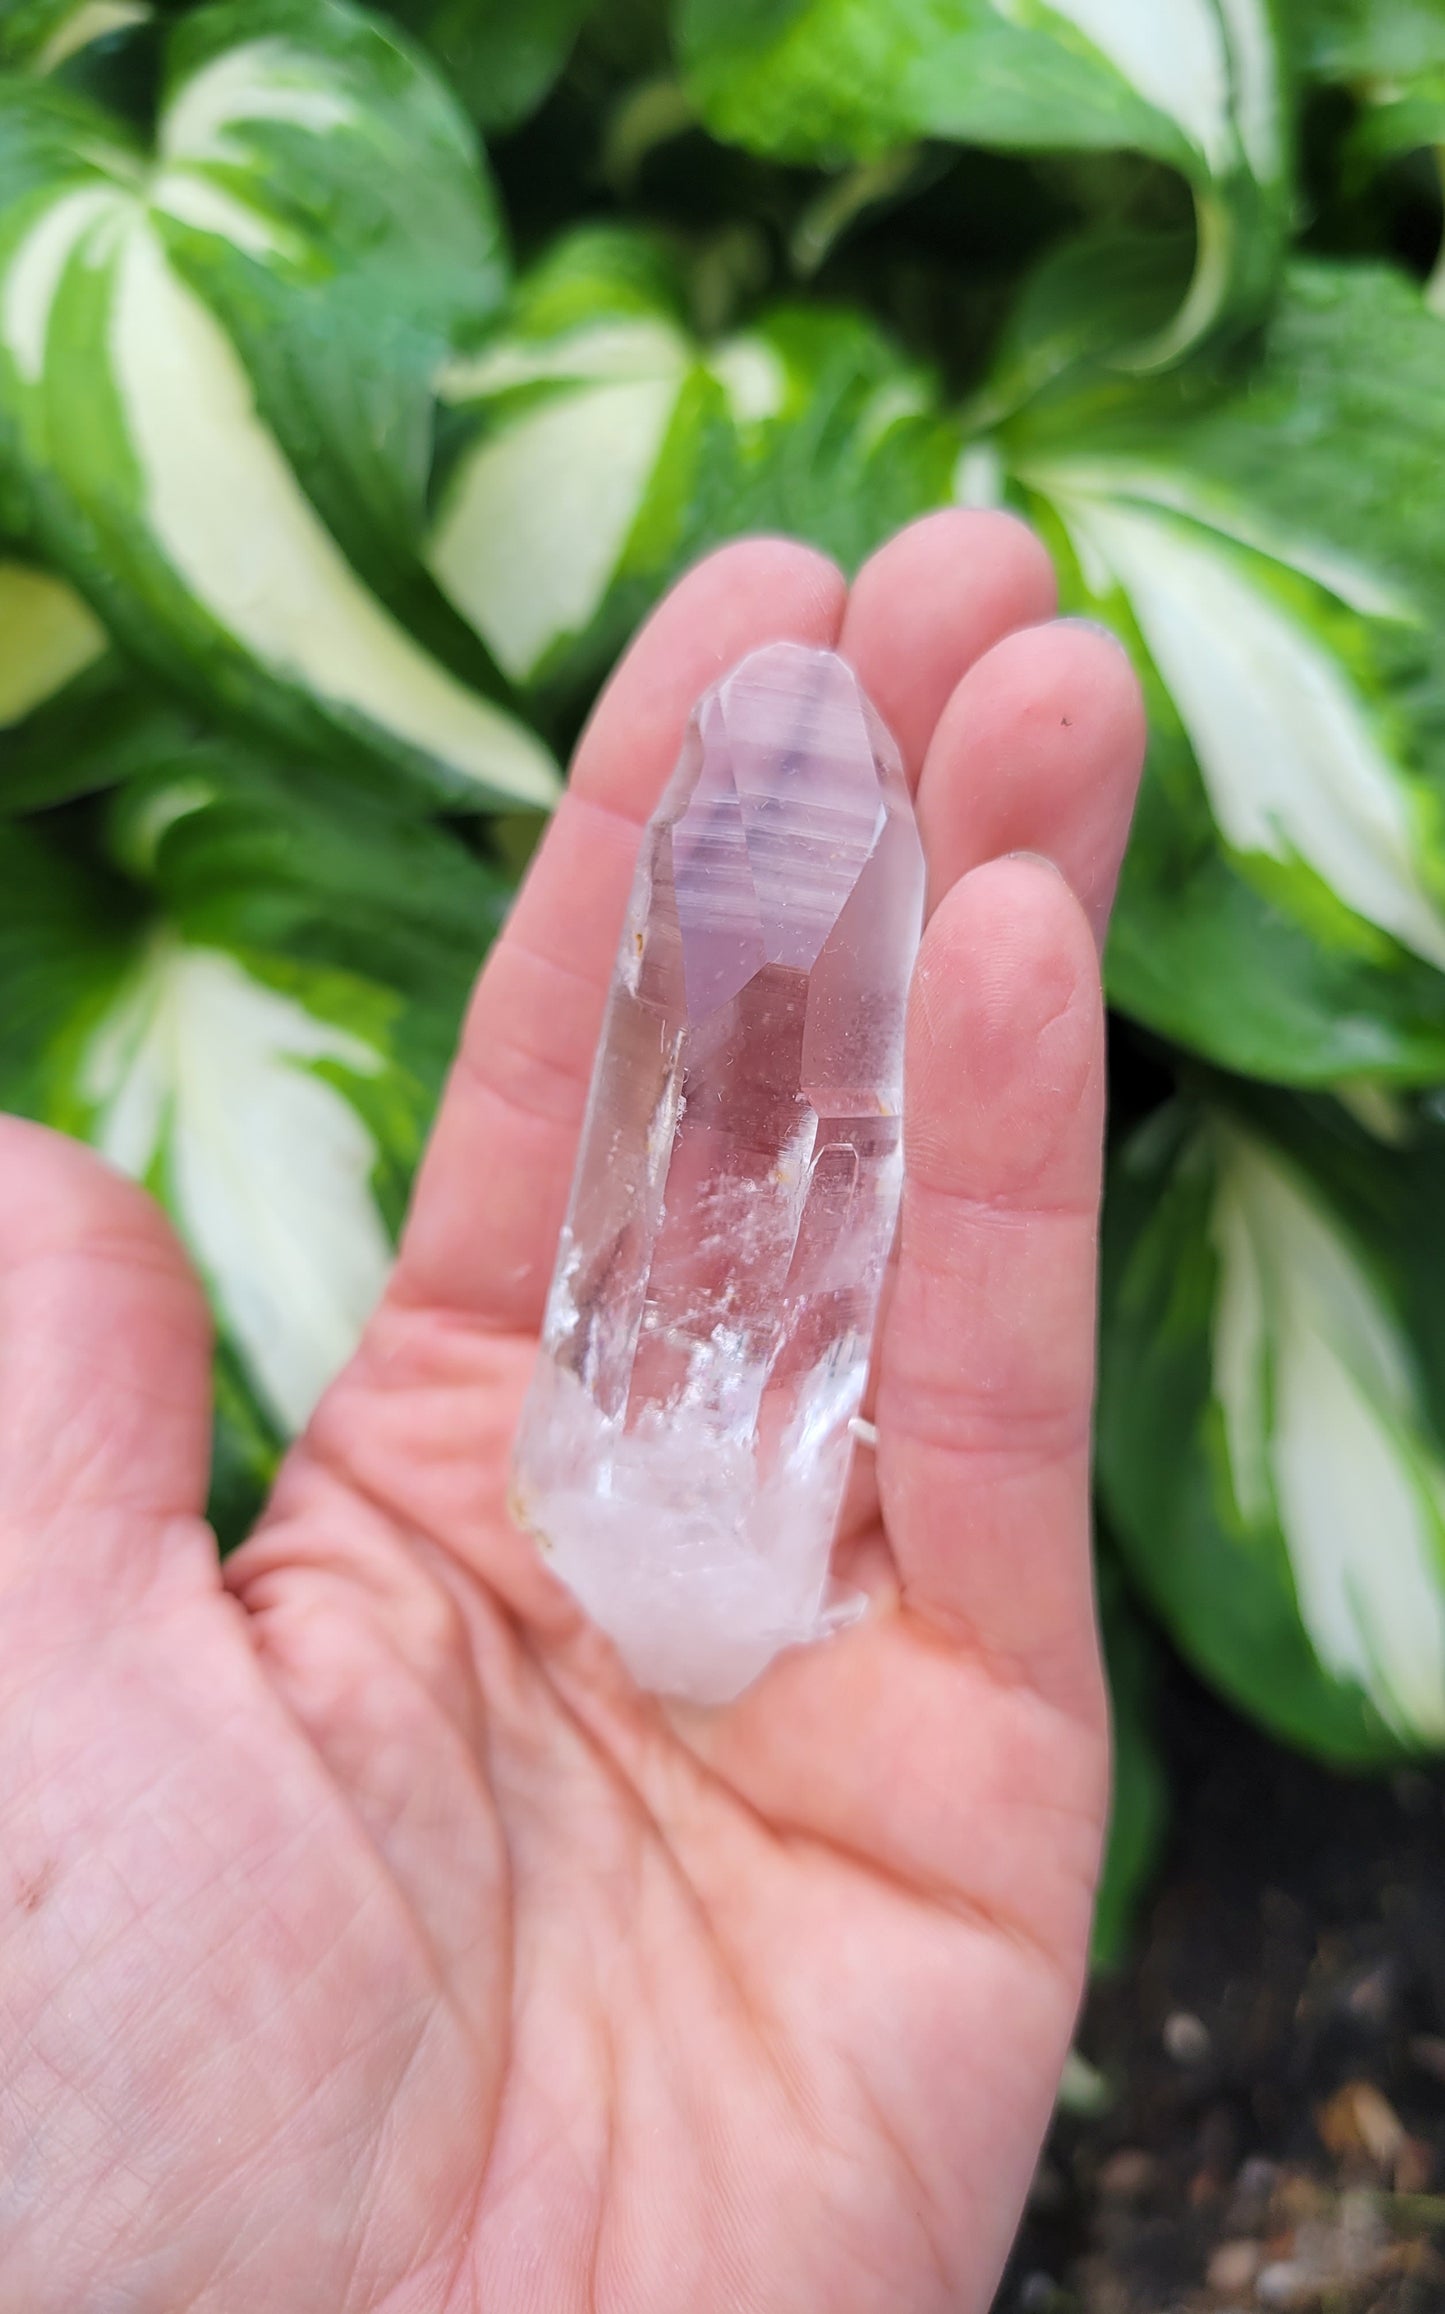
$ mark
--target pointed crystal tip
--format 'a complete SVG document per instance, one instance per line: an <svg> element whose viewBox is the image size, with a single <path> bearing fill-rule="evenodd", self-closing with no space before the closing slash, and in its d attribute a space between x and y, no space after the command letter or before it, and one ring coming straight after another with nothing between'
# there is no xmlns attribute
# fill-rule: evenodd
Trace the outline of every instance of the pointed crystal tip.
<svg viewBox="0 0 1445 2314"><path fill-rule="evenodd" d="M672 867L689 1007L696 1017L731 998L767 963L812 970L884 828L886 804L880 770L897 770L896 752L866 703L853 671L832 652L783 642L752 653L703 701L696 720L701 759L693 779L686 755L663 810L673 807Z"/></svg>

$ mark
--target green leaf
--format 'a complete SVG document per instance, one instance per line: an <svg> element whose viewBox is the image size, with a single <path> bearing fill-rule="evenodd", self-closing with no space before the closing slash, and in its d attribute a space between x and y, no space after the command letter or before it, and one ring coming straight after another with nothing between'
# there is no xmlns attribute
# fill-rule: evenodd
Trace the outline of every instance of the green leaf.
<svg viewBox="0 0 1445 2314"><path fill-rule="evenodd" d="M399 770L457 798L548 799L556 773L536 737L429 653L376 591L376 566L419 519L430 406L428 375L447 342L486 311L498 284L496 223L464 122L412 58L369 19L331 0L245 0L184 15L173 36L154 156L137 149L117 121L41 82L0 88L0 433L29 492L29 529L126 648L198 698L393 778Z"/></svg>
<svg viewBox="0 0 1445 2314"><path fill-rule="evenodd" d="M563 68L592 0L389 0L393 13L436 54L457 93L486 130L512 127L537 108Z"/></svg>
<svg viewBox="0 0 1445 2314"><path fill-rule="evenodd" d="M641 237L588 229L564 239L521 286L506 325L474 358L455 364L442 380L443 397L458 411L454 457L441 489L427 557L440 586L514 681L528 684L598 672L637 617L708 534L702 491L732 447L725 395L683 323L679 285L659 252Z"/></svg>
<svg viewBox="0 0 1445 2314"><path fill-rule="evenodd" d="M543 686L592 678L682 565L719 540L753 528L783 529L813 540L852 565L894 527L945 497L958 442L937 411L934 389L863 316L804 306L771 313L745 333L707 345L688 328L680 279L657 246L642 237L587 229L564 239L521 286L507 325L474 358L452 366L441 389L457 411L457 442L441 487L429 554L437 580L515 682Z"/></svg>
<svg viewBox="0 0 1445 2314"><path fill-rule="evenodd" d="M294 1433L351 1349L384 1281L410 1182L474 970L504 904L502 882L443 830L357 794L324 770L298 763L274 770L222 742L190 747L122 788L107 809L93 866L49 852L29 828L0 825L0 895L20 911L0 938L0 1099L86 1137L163 1197L206 1282L226 1349L263 1422L279 1436Z"/></svg>
<svg viewBox="0 0 1445 2314"><path fill-rule="evenodd" d="M1445 11L1436 0L1290 0L1286 18L1301 67L1318 79L1353 83L1360 88L1407 82L1415 76L1445 66Z"/></svg>
<svg viewBox="0 0 1445 2314"><path fill-rule="evenodd" d="M1294 0L1296 47L1306 74L1323 82L1347 84L1363 110L1345 146L1346 177L1353 178L1399 155L1434 147L1442 184L1445 189L1445 11L1436 0ZM1443 243L1425 296L1433 311L1445 314L1445 247Z"/></svg>
<svg viewBox="0 0 1445 2314"><path fill-rule="evenodd" d="M195 718L139 681L109 652L33 711L20 725L0 735L0 818L49 806L107 788L143 770L160 752L178 753L194 741Z"/></svg>
<svg viewBox="0 0 1445 2314"><path fill-rule="evenodd" d="M783 159L838 167L924 136L1024 151L1135 150L1179 169L1195 188L1199 245L1194 287L1154 357L1176 352L1222 319L1256 316L1272 289L1283 239L1288 177L1280 59L1269 9L1259 0L1219 9L1211 0L1163 0L1146 10L1122 0L1031 0L1023 7L996 0L709 0L681 0L676 33L689 87L709 127L720 137Z"/></svg>
<svg viewBox="0 0 1445 2314"><path fill-rule="evenodd" d="M986 383L967 413L977 427L994 426L1076 371L1096 375L1115 361L1120 349L1159 336L1187 292L1193 250L1175 235L1100 228L1058 244L1024 277L994 348Z"/></svg>
<svg viewBox="0 0 1445 2314"><path fill-rule="evenodd" d="M1356 158L1371 162L1399 153L1445 145L1445 63L1427 75L1423 73L1403 87L1392 87L1388 95L1378 95L1373 111L1360 123L1350 145Z"/></svg>
<svg viewBox="0 0 1445 2314"><path fill-rule="evenodd" d="M863 314L828 305L796 304L772 309L749 329L715 349L712 366L729 384L744 450L743 488L732 514L731 528L782 530L804 537L853 571L877 545L906 522L946 501L959 454L959 430L940 407L936 382L927 371L905 360L890 339Z"/></svg>
<svg viewBox="0 0 1445 2314"><path fill-rule="evenodd" d="M1445 1377L1438 1320L1420 1311L1439 1298L1445 1249L1439 1230L1440 1141L1409 1155L1380 1148L1323 1103L1308 1107L1273 1098L1195 1104L1151 1122L1127 1154L1112 1186L1108 1215L1098 1470L1112 1529L1133 1573L1183 1652L1228 1696L1284 1738L1345 1764L1445 1745Z"/></svg>
<svg viewBox="0 0 1445 2314"><path fill-rule="evenodd" d="M217 1341L213 1377L214 1403L212 1457L207 1512L223 1554L237 1546L251 1530L266 1500L284 1449L285 1437L259 1404L257 1394L229 1343L222 1337Z"/></svg>
<svg viewBox="0 0 1445 2314"><path fill-rule="evenodd" d="M1117 1560L1110 1549L1102 1545L1098 1555L1099 1608L1111 1700L1112 1746L1112 1790L1107 1845L1095 1906L1091 1950L1091 1966L1106 1973L1121 1967L1128 1955L1137 1915L1158 1866L1168 1819L1168 1785L1154 1730L1154 1702L1158 1671L1157 1649L1128 1596Z"/></svg>
<svg viewBox="0 0 1445 2314"><path fill-rule="evenodd" d="M93 44L113 38L147 22L154 12L149 0L11 0L0 20L0 68L47 74L58 70Z"/></svg>
<svg viewBox="0 0 1445 2314"><path fill-rule="evenodd" d="M382 1154L362 1097L372 1081L395 1069L391 1011L367 986L320 973L277 974L270 961L193 944L161 931L147 943L84 1042L74 1089L86 1133L114 1164L157 1185L169 1203L267 1411L284 1430L300 1428L324 1386L350 1354L384 1283L391 1249L372 1181Z"/></svg>
<svg viewBox="0 0 1445 2314"><path fill-rule="evenodd" d="M0 730L10 730L42 703L67 687L106 654L107 636L82 599L65 582L34 566L0 559ZM0 789L3 793L3 762L0 758Z"/></svg>
<svg viewBox="0 0 1445 2314"><path fill-rule="evenodd" d="M234 336L262 406L313 499L351 552L365 551L369 530L398 548L413 548L423 522L436 369L458 343L469 342L490 321L505 294L507 269L497 202L473 133L443 86L381 21L324 0L233 0L183 17L170 42L157 142L164 161L157 201L169 211L174 261Z"/></svg>
<svg viewBox="0 0 1445 2314"><path fill-rule="evenodd" d="M1107 385L1083 363L1002 430L1000 454L1060 549L1073 606L1110 619L1134 644L1151 698L1152 752L1107 961L1112 998L1128 1013L1231 1068L1303 1084L1368 1073L1427 1083L1445 1071L1445 551L1437 513L1445 421L1439 378L1445 335L1405 279L1377 270L1297 263L1261 364L1241 391L1225 376Z"/></svg>
<svg viewBox="0 0 1445 2314"><path fill-rule="evenodd" d="M168 919L192 942L274 957L378 982L398 1006L398 1045L430 1104L450 1059L470 983L511 896L511 881L434 823L357 791L321 765L269 762L223 742L191 742L167 752L155 751L145 777L130 778L111 806L108 822L109 853L130 879L155 891Z"/></svg>
<svg viewBox="0 0 1445 2314"><path fill-rule="evenodd" d="M68 1042L74 1024L105 999L125 967L140 914L135 898L90 864L66 853L25 824L0 819L0 1108L48 1117L66 1068L55 1059Z"/></svg>
<svg viewBox="0 0 1445 2314"><path fill-rule="evenodd" d="M121 781L151 764L160 752L180 753L196 736L191 717L152 691L121 662L85 601L61 578L27 561L0 558L0 818L60 803Z"/></svg>

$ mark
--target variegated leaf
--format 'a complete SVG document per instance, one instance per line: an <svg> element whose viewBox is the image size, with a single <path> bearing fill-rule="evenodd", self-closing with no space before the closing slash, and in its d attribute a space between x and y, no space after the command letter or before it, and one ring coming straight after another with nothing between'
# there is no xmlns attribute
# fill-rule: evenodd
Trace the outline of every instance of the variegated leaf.
<svg viewBox="0 0 1445 2314"><path fill-rule="evenodd" d="M44 701L55 695L104 655L107 637L86 604L65 582L36 567L14 560L0 560L0 731L13 727ZM0 784L4 775L0 756Z"/></svg>
<svg viewBox="0 0 1445 2314"><path fill-rule="evenodd" d="M1412 1326L1400 1229L1389 1229L1391 1190L1400 1219L1417 1205L1411 1158L1350 1147L1343 1135L1322 1136L1300 1117L1284 1143L1254 1120L1214 1107L1136 1150L1113 1217L1100 1468L1112 1519L1133 1569L1181 1645L1228 1692L1280 1731L1341 1759L1445 1746L1445 1450L1440 1383ZM1418 1265L1438 1262L1443 1247L1433 1235L1404 1254Z"/></svg>
<svg viewBox="0 0 1445 2314"><path fill-rule="evenodd" d="M149 21L153 14L152 0L10 0L0 17L0 67L46 74L58 71L93 45L124 34Z"/></svg>
<svg viewBox="0 0 1445 2314"><path fill-rule="evenodd" d="M588 230L565 238L521 286L509 321L474 357L450 365L441 384L460 433L441 487L428 557L439 583L514 681L528 685L591 675L684 562L723 537L753 528L793 530L853 564L890 529L940 499L956 448L931 388L862 317L811 309L773 311L742 333L706 345L686 325L679 285L655 248L640 236Z"/></svg>
<svg viewBox="0 0 1445 2314"><path fill-rule="evenodd" d="M1111 992L1123 1009L1235 1070L1306 1084L1372 1076L1431 1083L1445 1071L1445 736L1431 700L1445 677L1445 546L1433 506L1445 445L1439 365L1445 338L1410 283L1376 271L1297 266L1262 366L1240 393L1229 380L1106 386L1081 339L1057 334L1037 372L1053 381L1001 429L990 454L1059 547L1071 604L1112 621L1135 645L1151 698L1151 757L1108 954ZM1012 349L1011 378L1028 375L1028 357Z"/></svg>
<svg viewBox="0 0 1445 2314"><path fill-rule="evenodd" d="M1194 186L1198 221L1197 267L1187 300L1151 354L1157 361L1178 352L1222 319L1253 315L1269 296L1281 249L1289 191L1284 75L1267 0L1155 0L1058 0L1026 7L1015 0L802 0L802 4L736 6L733 0L682 0L677 23L687 82L712 132L757 151L828 166L874 158L918 136L1024 150L1135 149L1179 168Z"/></svg>
<svg viewBox="0 0 1445 2314"><path fill-rule="evenodd" d="M385 531L397 532L428 409L425 377L459 312L458 268L495 282L495 231L465 131L440 94L374 24L334 1L242 0L188 16L177 31L154 156L136 150L105 117L42 86L9 89L0 100L0 416L32 491L32 523L49 556L76 581L120 640L179 685L307 740L417 776L456 795L548 800L556 775L540 741L420 643L375 584ZM364 359L315 440L319 375L367 325L391 333L385 389L372 396ZM319 510L350 482L354 507L376 511L369 572L359 514L351 554ZM272 423L279 415L307 450L304 478ZM324 343L308 335L312 307L328 321ZM451 227L440 261L431 234Z"/></svg>
<svg viewBox="0 0 1445 2314"><path fill-rule="evenodd" d="M254 1469L305 1421L320 1392L351 1352L385 1278L393 1238L474 971L504 904L506 885L444 831L301 761L276 770L226 743L180 739L92 814L92 865L65 858L26 826L0 822L0 1102L82 1134L162 1197L206 1283L222 1341L228 1453Z"/></svg>

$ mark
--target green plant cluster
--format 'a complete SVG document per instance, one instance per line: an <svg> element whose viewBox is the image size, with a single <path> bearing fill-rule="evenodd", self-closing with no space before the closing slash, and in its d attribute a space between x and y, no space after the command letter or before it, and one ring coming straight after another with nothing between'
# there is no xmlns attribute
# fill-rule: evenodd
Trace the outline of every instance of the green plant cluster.
<svg viewBox="0 0 1445 2314"><path fill-rule="evenodd" d="M568 746L615 651L680 568L717 540L760 525L813 538L851 567L901 521L951 501L1016 506L1056 553L1066 606L1112 623L1136 656L1151 708L1150 760L1107 957L1116 1073L1099 1446L1104 1595L1119 1729L1115 1851L1100 1940L1114 1948L1164 1804L1148 1734L1151 1619L1211 1683L1286 1739L1353 1766L1445 1746L1445 561L1445 269L1436 270L1445 125L1444 0L609 0L0 0L0 1102L87 1136L161 1195L209 1284L219 1328L214 1515L228 1538L350 1345L379 1285L471 977L557 787Z"/></svg>

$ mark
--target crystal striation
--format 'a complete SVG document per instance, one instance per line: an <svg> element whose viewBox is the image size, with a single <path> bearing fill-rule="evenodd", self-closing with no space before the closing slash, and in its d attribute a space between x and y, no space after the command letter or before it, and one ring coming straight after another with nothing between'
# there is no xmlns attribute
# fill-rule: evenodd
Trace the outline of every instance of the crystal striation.
<svg viewBox="0 0 1445 2314"><path fill-rule="evenodd" d="M644 1687L709 1704L737 1695L784 1646L818 1636L849 1609L829 1600L829 1561L899 1200L904 1012L923 911L923 854L896 748L845 662L833 653L782 642L753 653L699 702L675 773L646 834L617 958L539 1357L517 1442L514 1508Z"/></svg>

